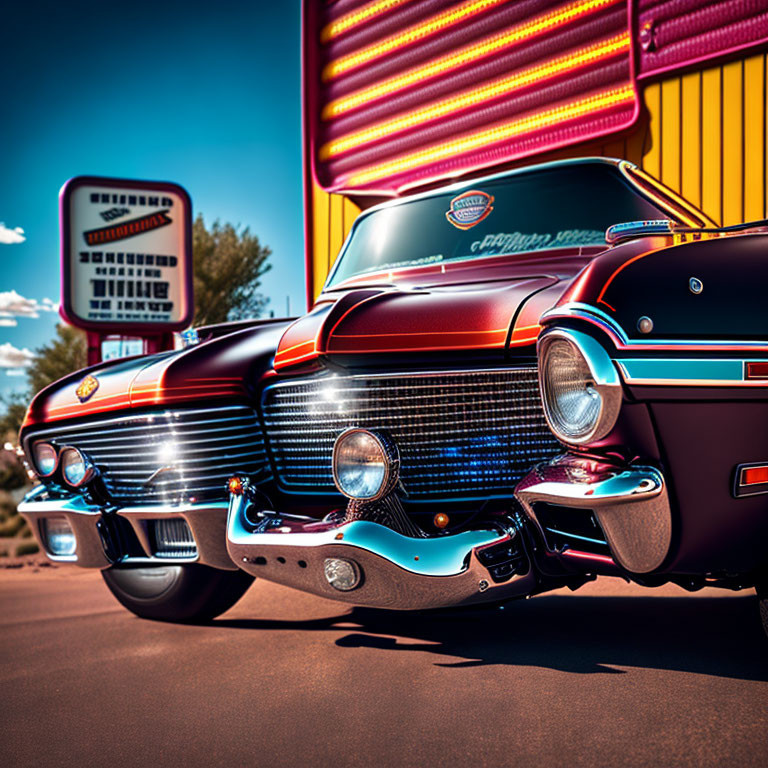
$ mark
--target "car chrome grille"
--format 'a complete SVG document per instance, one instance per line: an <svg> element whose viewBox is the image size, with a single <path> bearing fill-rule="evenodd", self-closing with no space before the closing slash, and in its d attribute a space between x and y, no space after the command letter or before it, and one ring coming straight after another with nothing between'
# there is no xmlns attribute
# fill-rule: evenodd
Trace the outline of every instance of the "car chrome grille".
<svg viewBox="0 0 768 768"><path fill-rule="evenodd" d="M388 431L398 445L401 456L401 476L410 500L450 498L481 498L509 494L530 466L557 453L558 445L547 427L540 402L536 366L503 369L419 374L398 374L321 377L274 384L265 390L262 402L265 430L278 481L286 491L301 493L335 493L331 464L334 441L343 430L353 426Z"/></svg>
<svg viewBox="0 0 768 768"><path fill-rule="evenodd" d="M110 498L117 503L134 504L227 499L226 480L235 472L264 475L267 462L262 431L252 407L233 405L204 409L179 409L144 412L72 425L53 427L34 433L27 442L29 456L35 442L46 440L57 446L71 445L84 452L98 469Z"/></svg>
<svg viewBox="0 0 768 768"><path fill-rule="evenodd" d="M197 553L197 546L189 526L185 520L172 518L153 521L154 556L172 559L193 558Z"/></svg>

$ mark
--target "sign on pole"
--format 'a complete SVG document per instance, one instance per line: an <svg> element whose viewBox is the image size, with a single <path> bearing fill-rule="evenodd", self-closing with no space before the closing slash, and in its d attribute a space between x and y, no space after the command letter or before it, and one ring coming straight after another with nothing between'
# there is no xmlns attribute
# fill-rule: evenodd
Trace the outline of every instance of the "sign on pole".
<svg viewBox="0 0 768 768"><path fill-rule="evenodd" d="M72 325L97 333L150 335L182 330L190 324L193 315L191 209L191 198L181 186L170 183L81 176L69 180L60 192L60 209L62 276L62 314Z"/></svg>

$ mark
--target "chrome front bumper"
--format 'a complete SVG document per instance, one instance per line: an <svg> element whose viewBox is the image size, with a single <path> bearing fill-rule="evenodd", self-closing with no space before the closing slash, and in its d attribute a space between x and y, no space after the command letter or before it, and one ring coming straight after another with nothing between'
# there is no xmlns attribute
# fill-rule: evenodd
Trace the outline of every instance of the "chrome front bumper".
<svg viewBox="0 0 768 768"><path fill-rule="evenodd" d="M134 564L172 564L199 563L226 570L237 570L227 553L226 538L227 501L196 504L135 506L111 509L107 512L100 507L88 504L84 497L50 498L42 485L30 492L19 506L19 511L28 523L43 552L53 562L71 563L77 566L104 569L117 563ZM159 519L182 519L189 526L196 545L196 554L191 557L162 557L154 554L149 528L152 522ZM110 559L105 544L105 518L113 515L128 521L143 551L143 555ZM76 545L74 555L57 556L50 552L43 528L43 520L54 517L66 519L75 534Z"/></svg>
<svg viewBox="0 0 768 768"><path fill-rule="evenodd" d="M506 532L495 526L432 538L414 538L402 535L380 524L359 520L343 523L322 522L293 518L272 511L247 512L249 503L245 496L233 496L227 525L227 547L232 560L242 569L256 576L324 597L365 606L404 610L425 609L498 600L532 593L536 584L533 567L495 580L488 565L489 556L504 555L505 547L523 547L515 531ZM360 585L348 592L339 591L329 584L324 572L325 559L339 558L353 561L362 575ZM251 522L258 516L260 521L255 527Z"/></svg>
<svg viewBox="0 0 768 768"><path fill-rule="evenodd" d="M650 466L635 466L619 467L567 454L535 467L518 485L515 492L529 518L538 527L545 540L544 531L536 516L536 503L543 502L567 508L591 510L598 520L615 561L630 573L646 574L660 567L668 554L672 537L671 511L666 484L660 470Z"/></svg>

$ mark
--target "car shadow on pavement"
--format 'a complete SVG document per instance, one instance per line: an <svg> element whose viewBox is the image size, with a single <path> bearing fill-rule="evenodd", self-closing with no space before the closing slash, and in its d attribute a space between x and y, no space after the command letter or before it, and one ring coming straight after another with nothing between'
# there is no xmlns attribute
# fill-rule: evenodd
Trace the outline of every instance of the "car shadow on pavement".
<svg viewBox="0 0 768 768"><path fill-rule="evenodd" d="M490 665L533 666L584 674L625 674L621 667L684 671L745 680L768 681L768 644L760 628L755 597L593 597L549 596L492 607L412 613L356 608L332 618L301 621L223 619L213 622L215 626L257 630L352 631L335 640L335 645L347 649L377 649L388 652L416 652L436 655L438 667L459 668Z"/></svg>

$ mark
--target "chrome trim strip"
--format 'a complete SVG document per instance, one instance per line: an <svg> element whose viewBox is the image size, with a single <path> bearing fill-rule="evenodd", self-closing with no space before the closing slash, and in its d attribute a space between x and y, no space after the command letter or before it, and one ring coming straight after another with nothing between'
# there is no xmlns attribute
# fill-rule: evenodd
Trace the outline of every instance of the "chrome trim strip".
<svg viewBox="0 0 768 768"><path fill-rule="evenodd" d="M753 379L749 380L745 378L746 364L750 362L761 362L757 360L741 359L701 359L679 358L672 359L652 358L624 358L614 360L620 371L625 383L635 385L678 386L740 386L768 388L768 379Z"/></svg>
<svg viewBox="0 0 768 768"><path fill-rule="evenodd" d="M621 326L603 311L591 305L578 302L572 302L553 308L543 314L540 321L542 324L564 319L580 319L597 326L607 332L618 349L659 349L674 350L678 349L710 351L714 350L733 351L751 350L768 352L768 341L741 341L733 340L723 341L654 339L650 340L630 340Z"/></svg>

